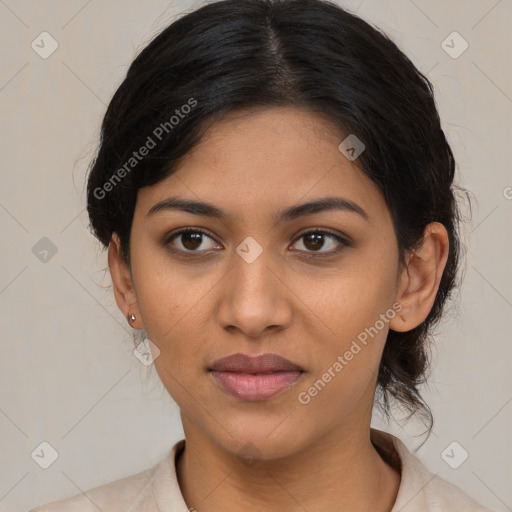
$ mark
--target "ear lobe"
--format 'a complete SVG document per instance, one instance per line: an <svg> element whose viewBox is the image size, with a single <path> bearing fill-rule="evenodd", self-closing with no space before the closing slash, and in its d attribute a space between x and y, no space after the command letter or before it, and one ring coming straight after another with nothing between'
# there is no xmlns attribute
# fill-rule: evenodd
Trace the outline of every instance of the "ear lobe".
<svg viewBox="0 0 512 512"><path fill-rule="evenodd" d="M129 266L122 258L121 253L121 245L119 237L117 233L113 233L108 249L108 261L116 302L126 319L130 314L134 314L136 318L134 322L129 322L130 326L136 329L142 329L143 327L140 312L138 308L137 299Z"/></svg>
<svg viewBox="0 0 512 512"><path fill-rule="evenodd" d="M420 247L411 252L401 279L400 290L396 300L402 303L402 309L390 322L390 329L400 332L406 332L420 325L427 317L434 303L445 266L448 258L449 246L448 232L442 223L432 222L424 229L424 236Z"/></svg>

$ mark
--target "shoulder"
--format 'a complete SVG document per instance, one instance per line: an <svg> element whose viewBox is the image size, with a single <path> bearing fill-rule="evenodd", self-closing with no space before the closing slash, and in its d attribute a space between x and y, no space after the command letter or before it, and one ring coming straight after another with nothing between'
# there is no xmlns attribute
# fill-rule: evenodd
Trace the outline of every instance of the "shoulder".
<svg viewBox="0 0 512 512"><path fill-rule="evenodd" d="M431 477L430 484L425 487L425 495L430 510L434 511L467 512L494 512L489 509L482 506L461 490L461 489L435 474L430 473Z"/></svg>
<svg viewBox="0 0 512 512"><path fill-rule="evenodd" d="M55 501L33 508L28 512L97 512L101 510L107 512L147 512L159 509L161 502L157 502L158 490L163 486L169 488L169 482L174 483L172 477L174 473L174 458L177 449L182 447L184 441L178 441L170 450L164 458L160 459L157 464L150 468L140 472L88 490L84 492L63 500Z"/></svg>
<svg viewBox="0 0 512 512"><path fill-rule="evenodd" d="M390 458L392 464L397 463L401 469L401 481L396 501L391 512L397 512L404 509L410 512L493 512L478 503L458 487L428 470L426 466L414 455L400 439L388 433L372 428L371 433L372 441L381 454Z"/></svg>
<svg viewBox="0 0 512 512"><path fill-rule="evenodd" d="M153 472L153 468L130 476L90 489L85 492L60 501L54 501L30 510L29 512L98 512L98 510L107 510L110 512L126 512L133 503L136 500L143 496L151 480Z"/></svg>

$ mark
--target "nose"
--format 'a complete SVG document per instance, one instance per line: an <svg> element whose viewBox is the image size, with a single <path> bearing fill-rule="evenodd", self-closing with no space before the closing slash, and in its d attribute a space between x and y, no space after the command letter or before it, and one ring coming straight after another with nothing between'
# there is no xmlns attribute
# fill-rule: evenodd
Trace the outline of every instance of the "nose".
<svg viewBox="0 0 512 512"><path fill-rule="evenodd" d="M241 332L245 337L253 339L269 336L270 332L279 331L289 326L292 318L292 307L291 298L293 294L286 283L284 273L277 263L271 259L271 250L265 250L252 261L234 253L232 269L219 284L220 288L220 302L217 311L219 323L224 329Z"/></svg>

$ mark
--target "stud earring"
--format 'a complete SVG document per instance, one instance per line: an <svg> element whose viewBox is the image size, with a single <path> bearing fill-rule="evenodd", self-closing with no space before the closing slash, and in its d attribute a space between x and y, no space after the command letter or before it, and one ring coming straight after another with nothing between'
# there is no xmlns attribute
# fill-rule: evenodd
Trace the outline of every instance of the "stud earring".
<svg viewBox="0 0 512 512"><path fill-rule="evenodd" d="M128 320L131 324L132 323L136 320L136 318L134 314L130 314L129 316L128 314Z"/></svg>

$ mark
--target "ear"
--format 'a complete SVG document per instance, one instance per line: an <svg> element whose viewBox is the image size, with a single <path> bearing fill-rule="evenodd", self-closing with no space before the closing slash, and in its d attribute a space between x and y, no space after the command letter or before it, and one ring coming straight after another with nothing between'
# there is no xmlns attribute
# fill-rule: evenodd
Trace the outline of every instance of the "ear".
<svg viewBox="0 0 512 512"><path fill-rule="evenodd" d="M130 267L123 259L121 255L121 245L119 237L117 233L113 233L108 249L108 262L116 301L119 308L127 319L132 313L136 318L134 322L128 322L130 326L136 329L143 329L143 324L140 312L138 306L136 293L133 285Z"/></svg>
<svg viewBox="0 0 512 512"><path fill-rule="evenodd" d="M421 324L427 317L433 305L448 256L449 248L448 234L444 225L438 222L434 222L425 227L423 240L420 247L409 253L406 266L399 279L399 290L396 300L402 304L402 309L390 322L390 329L400 332L405 332L411 330Z"/></svg>

